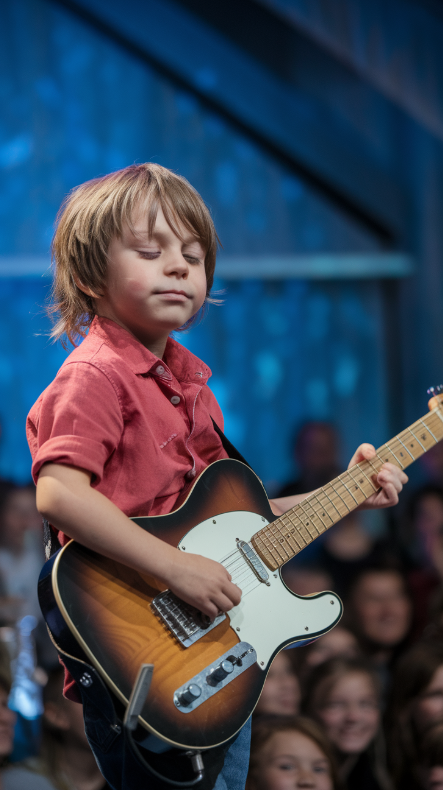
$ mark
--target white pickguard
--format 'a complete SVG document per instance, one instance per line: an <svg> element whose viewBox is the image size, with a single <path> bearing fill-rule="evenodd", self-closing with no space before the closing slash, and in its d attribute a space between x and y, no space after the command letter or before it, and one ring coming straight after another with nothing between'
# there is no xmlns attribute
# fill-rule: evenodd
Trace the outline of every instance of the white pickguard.
<svg viewBox="0 0 443 790"><path fill-rule="evenodd" d="M276 650L284 643L312 639L331 629L341 616L342 610L341 600L333 592L325 592L306 597L299 597L289 591L282 580L279 571L273 572L268 569L270 586L259 582L237 548L237 539L247 542L268 522L259 515L246 511L237 511L218 515L199 524L184 536L178 547L183 551L201 555L224 564L232 575L232 579L243 591L241 603L228 613L232 626L241 641L248 643L256 649L258 666L265 669Z"/></svg>

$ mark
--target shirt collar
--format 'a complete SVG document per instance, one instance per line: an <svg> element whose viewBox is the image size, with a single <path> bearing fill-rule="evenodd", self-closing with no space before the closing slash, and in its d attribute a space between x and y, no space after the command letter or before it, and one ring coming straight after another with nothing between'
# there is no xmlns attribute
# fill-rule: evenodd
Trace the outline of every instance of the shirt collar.
<svg viewBox="0 0 443 790"><path fill-rule="evenodd" d="M187 349L172 338L168 338L164 356L161 360L144 346L128 331L110 319L99 316L95 316L89 331L89 335L101 337L118 355L122 357L135 374L142 374L151 373L156 375L159 365L169 369L178 381L186 381L201 384L205 384L212 374L209 367Z"/></svg>

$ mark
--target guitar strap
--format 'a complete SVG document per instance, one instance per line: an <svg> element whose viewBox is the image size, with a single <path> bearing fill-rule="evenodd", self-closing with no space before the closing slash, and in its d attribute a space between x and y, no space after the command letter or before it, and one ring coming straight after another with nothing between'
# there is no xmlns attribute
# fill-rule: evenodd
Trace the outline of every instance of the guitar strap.
<svg viewBox="0 0 443 790"><path fill-rule="evenodd" d="M47 520L43 518L43 538L46 561L57 551L61 548L57 533ZM212 417L211 417L214 428L221 440L223 446L229 457L233 459L241 462L250 468L252 468L250 465L235 447L227 438Z"/></svg>
<svg viewBox="0 0 443 790"><path fill-rule="evenodd" d="M241 462L247 466L252 469L250 465L241 454L235 447L227 438L212 417L211 417L215 431L219 436L221 440L223 446L227 453L229 457L233 459Z"/></svg>

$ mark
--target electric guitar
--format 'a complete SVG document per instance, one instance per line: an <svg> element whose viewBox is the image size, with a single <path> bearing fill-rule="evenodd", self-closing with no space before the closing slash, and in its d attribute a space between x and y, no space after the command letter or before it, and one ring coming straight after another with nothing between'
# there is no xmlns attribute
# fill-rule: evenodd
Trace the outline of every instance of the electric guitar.
<svg viewBox="0 0 443 790"><path fill-rule="evenodd" d="M257 703L272 660L286 646L308 643L330 630L341 618L343 604L333 592L323 592L302 598L285 587L279 570L283 565L377 490L374 479L385 461L404 469L443 438L443 394L434 394L429 403L430 412L379 449L373 460L360 462L278 518L272 512L262 483L247 465L233 459L218 460L203 471L183 504L169 515L133 518L134 523L182 551L203 555L224 565L242 591L241 603L209 624L199 612L162 587L157 581L71 541L45 564L39 580L39 596L43 613L55 642L69 654L74 642L114 694L126 707L141 664L154 664L150 690L138 721L149 732L177 747L204 750L230 739L247 720Z"/></svg>

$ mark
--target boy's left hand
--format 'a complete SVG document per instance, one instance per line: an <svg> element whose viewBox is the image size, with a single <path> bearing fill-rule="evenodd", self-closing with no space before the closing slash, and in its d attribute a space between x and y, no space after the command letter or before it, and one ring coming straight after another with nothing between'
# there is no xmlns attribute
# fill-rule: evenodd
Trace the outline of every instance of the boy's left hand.
<svg viewBox="0 0 443 790"><path fill-rule="evenodd" d="M380 489L368 498L360 507L360 509L370 509L391 507L398 503L398 496L404 486L408 481L408 477L403 471L393 464L389 463L385 463L381 468L378 474L372 477L373 481ZM364 460L370 460L376 456L376 449L371 445L366 443L359 446L348 466L349 468Z"/></svg>

